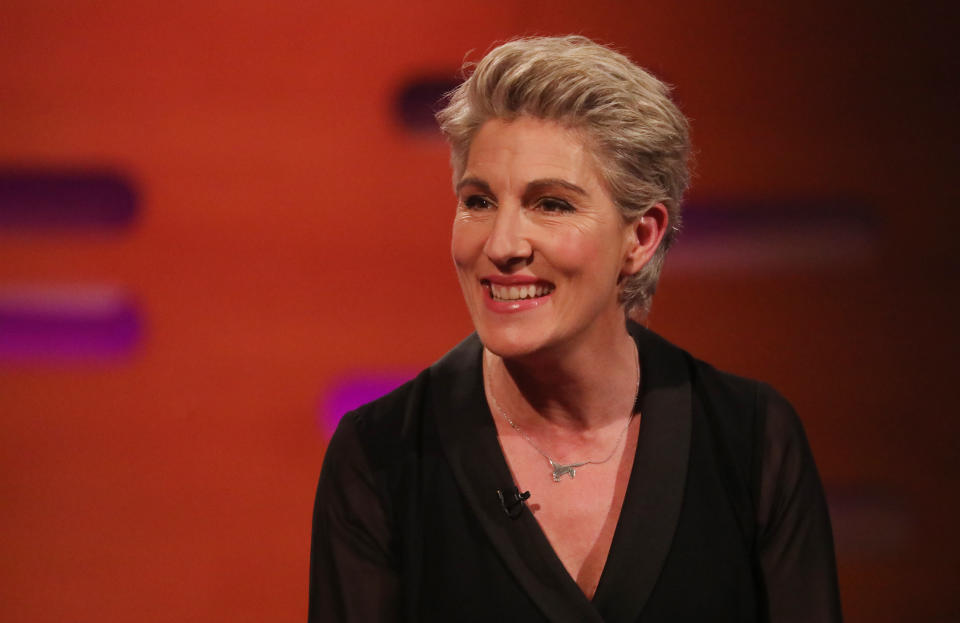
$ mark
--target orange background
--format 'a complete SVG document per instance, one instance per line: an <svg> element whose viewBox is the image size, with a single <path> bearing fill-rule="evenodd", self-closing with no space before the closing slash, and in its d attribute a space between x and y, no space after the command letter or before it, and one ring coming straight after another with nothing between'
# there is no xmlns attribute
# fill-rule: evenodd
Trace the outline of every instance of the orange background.
<svg viewBox="0 0 960 623"><path fill-rule="evenodd" d="M0 284L116 283L135 295L146 321L145 337L132 357L109 363L0 363L0 617L4 621L304 621L310 512L325 442L316 415L330 381L345 372L416 370L435 359L471 330L447 252L453 204L445 145L437 136L412 133L395 120L394 97L412 78L452 75L470 49L474 60L495 41L519 34L582 33L616 45L671 83L693 126L698 159L693 198L854 197L869 207L880 227L868 261L762 271L666 270L650 326L718 367L770 381L792 400L804 420L834 507L844 608L849 621L960 621L957 439L960 433L955 400L957 333L957 101L955 17L931 4L902 9L875 2L703 2L398 2L122 2L7 0L0 9L0 166L109 167L128 173L142 194L141 214L133 230L117 233L0 232Z"/></svg>

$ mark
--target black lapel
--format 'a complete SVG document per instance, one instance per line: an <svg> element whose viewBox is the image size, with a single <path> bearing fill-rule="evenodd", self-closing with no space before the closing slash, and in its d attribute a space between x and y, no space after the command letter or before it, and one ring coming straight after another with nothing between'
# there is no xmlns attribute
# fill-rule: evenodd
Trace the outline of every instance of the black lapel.
<svg viewBox="0 0 960 623"><path fill-rule="evenodd" d="M555 555L544 557L544 552L552 552L549 543L530 511L524 512L515 520L505 514L496 491L514 484L498 441L495 426L485 399L482 375L482 346L476 335L472 335L430 368L434 415L442 448L463 495L501 559L533 601L550 621L558 623L602 623L602 619L593 605L586 598Z"/></svg>
<svg viewBox="0 0 960 623"><path fill-rule="evenodd" d="M670 549L683 501L690 445L692 417L692 397L688 363L684 352L639 325L628 323L628 328L636 341L640 355L643 385L639 401L642 417L637 449L630 479L609 554L593 602L607 622L636 621L653 590Z"/></svg>

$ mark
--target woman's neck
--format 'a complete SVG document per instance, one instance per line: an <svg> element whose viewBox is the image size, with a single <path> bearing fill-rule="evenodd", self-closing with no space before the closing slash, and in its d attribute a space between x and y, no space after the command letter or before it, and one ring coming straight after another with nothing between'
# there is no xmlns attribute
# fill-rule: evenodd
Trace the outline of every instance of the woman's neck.
<svg viewBox="0 0 960 623"><path fill-rule="evenodd" d="M522 426L530 427L543 425L575 431L589 431L622 421L632 408L639 382L639 370L635 345L631 336L624 330L601 343L591 345L539 353L516 359L504 359L485 349L484 364L487 380L499 406L510 413L512 418Z"/></svg>

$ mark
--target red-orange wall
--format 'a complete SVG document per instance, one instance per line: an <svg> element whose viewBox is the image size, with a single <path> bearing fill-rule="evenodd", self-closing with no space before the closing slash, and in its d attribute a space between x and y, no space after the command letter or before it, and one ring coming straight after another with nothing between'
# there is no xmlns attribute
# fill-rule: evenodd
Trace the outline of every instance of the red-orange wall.
<svg viewBox="0 0 960 623"><path fill-rule="evenodd" d="M0 618L5 621L297 621L305 619L310 508L325 441L315 421L330 380L350 370L414 370L429 363L471 330L447 255L452 202L445 145L435 137L407 132L395 118L393 96L412 76L451 75L471 48L474 59L494 41L520 34L583 33L615 44L671 83L693 124L697 158L694 199L852 197L869 207L879 229L866 262L765 271L671 270L669 261L651 322L654 329L721 367L772 382L792 400L804 419L835 508L843 598L848 621L952 620L959 616L956 516L958 418L952 397L958 336L956 177L957 43L947 11L928 4L901 9L874 2L502 2L120 2L8 0L0 8L0 167L108 167L128 173L142 193L141 216L127 232L85 233L0 231L0 285L115 283L134 295L144 316L144 338L131 357L109 362L0 362Z"/></svg>

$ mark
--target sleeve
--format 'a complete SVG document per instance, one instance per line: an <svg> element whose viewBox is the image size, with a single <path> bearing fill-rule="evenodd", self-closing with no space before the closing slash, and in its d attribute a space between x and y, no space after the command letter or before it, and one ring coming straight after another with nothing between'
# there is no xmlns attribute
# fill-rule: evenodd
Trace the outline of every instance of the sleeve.
<svg viewBox="0 0 960 623"><path fill-rule="evenodd" d="M758 396L762 425L758 441L762 458L758 484L757 523L757 548L772 623L834 623L842 620L831 524L821 482L801 422L789 403L769 387L762 386Z"/></svg>
<svg viewBox="0 0 960 623"><path fill-rule="evenodd" d="M328 446L321 471L314 507L310 566L308 620L312 623L360 623L398 621L401 617L399 582L388 519L376 487L374 475L359 440L356 427L355 414L347 414L341 421Z"/></svg>

